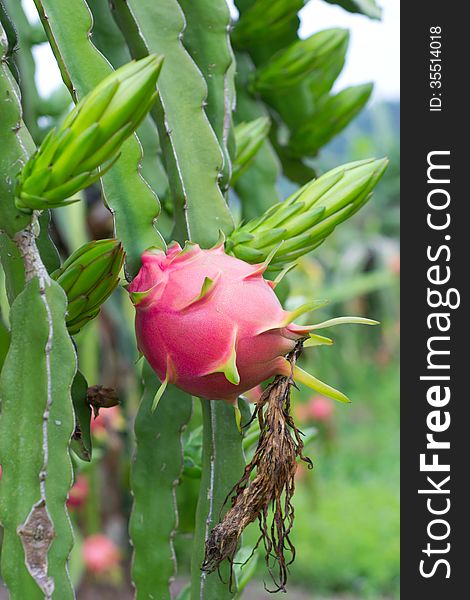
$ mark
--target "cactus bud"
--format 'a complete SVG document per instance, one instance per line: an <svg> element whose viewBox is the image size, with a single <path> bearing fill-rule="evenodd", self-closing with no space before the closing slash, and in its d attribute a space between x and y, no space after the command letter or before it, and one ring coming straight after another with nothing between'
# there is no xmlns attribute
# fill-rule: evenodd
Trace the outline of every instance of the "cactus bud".
<svg viewBox="0 0 470 600"><path fill-rule="evenodd" d="M232 166L232 175L231 184L234 185L237 180L246 170L250 165L263 143L269 132L270 126L270 121L268 117L262 117L246 123L241 123L235 127L236 151L236 156Z"/></svg>
<svg viewBox="0 0 470 600"><path fill-rule="evenodd" d="M278 38L283 38L292 28L292 21L297 18L297 14L304 4L304 0L259 0L243 11L239 20L236 24L232 36L232 40L236 48L245 48L254 43L258 43L262 40Z"/></svg>
<svg viewBox="0 0 470 600"><path fill-rule="evenodd" d="M351 86L334 95L327 96L320 101L312 117L292 135L289 146L297 156L315 156L319 150L323 146L348 125L351 121L362 109L369 99L373 89L373 83L368 83L355 86Z"/></svg>
<svg viewBox="0 0 470 600"><path fill-rule="evenodd" d="M100 178L112 166L118 157L117 153L121 145L137 128L151 107L156 97L156 83L162 64L162 57L151 55L138 61L132 61L111 74L77 104L57 132L53 130L48 134L39 148L27 163L18 177L15 202L18 209L29 213L33 210L63 206L71 202L66 199Z"/></svg>
<svg viewBox="0 0 470 600"><path fill-rule="evenodd" d="M323 97L329 93L340 74L344 66L349 45L350 37L348 32L342 43L335 48L322 62L320 68L316 68L308 75L308 87L313 99L313 107Z"/></svg>
<svg viewBox="0 0 470 600"><path fill-rule="evenodd" d="M119 282L119 275L124 259L124 253L121 243L114 239L104 239L85 244L70 256L60 269L56 271L51 275L62 287L67 295L68 303L68 310L66 322L70 334L74 336L89 321L96 317L104 301L108 298Z"/></svg>
<svg viewBox="0 0 470 600"><path fill-rule="evenodd" d="M252 83L253 90L261 93L275 91L295 85L303 80L311 73L318 70L323 71L330 60L331 55L343 47L349 35L348 30L333 28L318 32L306 39L297 41L274 55L266 65L256 70L255 76Z"/></svg>
<svg viewBox="0 0 470 600"><path fill-rule="evenodd" d="M261 216L241 225L232 232L226 242L226 250L235 256L250 263L258 263L270 259L269 268L272 272L290 268L295 261L321 244L337 225L356 213L369 199L374 188L386 169L388 163L387 159L370 159L347 164L330 171L306 185L286 200L273 206Z"/></svg>

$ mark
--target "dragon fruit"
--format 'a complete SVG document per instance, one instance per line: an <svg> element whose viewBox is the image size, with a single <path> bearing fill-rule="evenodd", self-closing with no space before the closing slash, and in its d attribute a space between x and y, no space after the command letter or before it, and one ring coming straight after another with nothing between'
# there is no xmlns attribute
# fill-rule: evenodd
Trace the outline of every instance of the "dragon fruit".
<svg viewBox="0 0 470 600"><path fill-rule="evenodd" d="M146 358L162 382L158 397L162 394L167 384L171 383L193 395L209 399L223 399L234 404L239 395L277 374L291 375L291 366L285 357L302 337L308 339L310 331L323 325L299 326L292 323L294 318L320 303L309 303L292 312L284 311L273 289L275 283L264 279L263 274L269 264L252 265L225 253L223 242L205 251L196 244L187 242L183 250L178 243L171 244L166 253L160 249L150 249L143 254L141 270L127 289L136 308L136 332L139 350ZM349 400L343 395L295 366L294 377L317 390L343 401ZM311 334L306 346L332 342L327 338Z"/></svg>

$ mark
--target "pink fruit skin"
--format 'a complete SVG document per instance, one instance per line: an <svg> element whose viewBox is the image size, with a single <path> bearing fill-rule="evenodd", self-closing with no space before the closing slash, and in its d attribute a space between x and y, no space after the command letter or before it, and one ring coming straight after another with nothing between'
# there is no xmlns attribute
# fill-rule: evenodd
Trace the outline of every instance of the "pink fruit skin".
<svg viewBox="0 0 470 600"><path fill-rule="evenodd" d="M284 357L294 347L296 340L305 335L286 324L290 314L284 311L271 286L262 276L265 266L249 264L226 254L222 244L207 251L194 244L187 244L184 250L176 243L169 247L166 254L160 250L146 251L142 257L142 268L128 289L136 305L136 332L139 348L162 381L167 377L169 382L194 395L210 399L223 399L234 403L238 395L258 385L275 374L290 374L289 366ZM222 370L233 354L233 348L236 353L236 366L239 376L238 386L230 382ZM214 282L209 292L198 300L206 277ZM137 299L135 292L148 292Z"/></svg>

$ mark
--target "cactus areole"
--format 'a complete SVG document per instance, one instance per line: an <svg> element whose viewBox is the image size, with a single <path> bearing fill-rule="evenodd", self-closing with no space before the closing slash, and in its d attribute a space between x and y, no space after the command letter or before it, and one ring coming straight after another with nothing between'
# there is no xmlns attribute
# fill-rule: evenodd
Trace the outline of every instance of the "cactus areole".
<svg viewBox="0 0 470 600"><path fill-rule="evenodd" d="M165 385L171 383L194 395L209 399L222 399L235 403L237 396L276 374L290 374L290 366L284 356L293 349L297 340L309 334L304 329L291 323L293 315L283 309L273 290L273 283L262 277L267 264L253 265L226 254L222 242L212 249L204 250L195 244L187 243L183 249L176 242L168 248L166 253L159 249L150 249L143 254L141 270L128 288L136 309L136 332L139 348Z"/></svg>

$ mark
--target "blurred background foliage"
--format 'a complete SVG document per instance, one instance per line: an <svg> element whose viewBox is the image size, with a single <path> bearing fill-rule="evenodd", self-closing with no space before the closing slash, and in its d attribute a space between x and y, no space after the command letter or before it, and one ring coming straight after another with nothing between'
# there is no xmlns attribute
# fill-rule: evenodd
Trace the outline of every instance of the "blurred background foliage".
<svg viewBox="0 0 470 600"><path fill-rule="evenodd" d="M314 298L329 298L330 304L321 311L321 320L341 314L359 314L381 321L380 328L348 326L334 334L335 346L310 353L313 371L347 393L353 404L341 406L323 397L310 395L304 387L294 392L293 405L298 422L309 438L307 453L316 465L312 472L299 465L295 502L296 518L293 539L298 554L291 570L288 597L299 600L327 598L385 599L398 597L399 541L398 347L399 333L398 281L399 271L399 103L374 102L333 139L323 138L305 160L300 160L291 146L282 144L285 135L276 121L277 101L268 88L250 79L251 62L263 62L264 47L245 53L252 40L238 39L238 123L262 116L247 91L257 87L271 111L270 145L263 148L255 160L272 159L271 143L284 165L284 176L278 174L275 187L280 198L285 198L307 179L346 162L374 156L388 156L391 162L371 201L312 255L303 258L281 289L287 309ZM132 502L129 486L129 472L133 449L133 422L141 396L140 367L133 329L133 310L125 291L119 287L105 304L98 319L88 324L76 337L82 371L88 382L116 389L120 405L102 410L90 427L95 449L90 464L74 457L77 478L68 501L76 537L70 571L80 599L130 598L128 523ZM177 492L180 525L175 542L180 567L174 593L187 581L200 473L201 419L198 402L185 439L185 469ZM89 240L110 236L113 219L102 203L98 186L86 190L84 201L52 212L51 234L65 257ZM47 98L41 97L35 85L33 56L20 45L18 54L22 62L25 117L37 143L70 106L66 89L60 88ZM277 200L259 189L254 203L246 201L256 184L256 172L248 170L238 181L229 203L240 219L252 217ZM151 161L152 150L149 146L142 169L157 190L165 208L158 226L165 232L172 222L165 181ZM265 575L263 560L248 563L246 571L255 568L255 583L249 582L244 598L266 598L259 583ZM375 1L336 2L348 10L378 17ZM0 341L8 325L8 302L0 271ZM44 41L42 30L23 21L21 26L30 46ZM112 26L95 30L96 41L113 48L104 37L120 34ZM111 61L119 64L129 59L118 43ZM257 531L254 525L244 538L246 548L256 543ZM15 0L5 3L20 21ZM148 120L141 130L145 148L145 127L154 127ZM249 455L251 429L244 444ZM334 79L342 67L333 64ZM284 124L296 115L283 115ZM96 14L101 3L91 2Z"/></svg>

